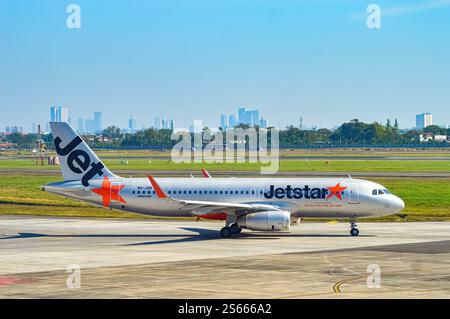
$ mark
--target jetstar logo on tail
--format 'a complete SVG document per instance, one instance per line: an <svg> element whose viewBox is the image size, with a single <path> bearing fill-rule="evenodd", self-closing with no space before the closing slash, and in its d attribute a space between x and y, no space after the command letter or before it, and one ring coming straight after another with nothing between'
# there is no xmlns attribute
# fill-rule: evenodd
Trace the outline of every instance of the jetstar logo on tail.
<svg viewBox="0 0 450 319"><path fill-rule="evenodd" d="M103 175L103 171L104 165L100 162L95 163L91 163L91 159L89 155L84 151L79 149L75 149L81 142L82 144L82 140L78 135L69 143L63 148L61 148L62 139L58 136L54 140L56 151L58 155L62 157L67 155L67 164L70 170L76 174L80 174L84 173L81 181L84 186L89 186L89 182L97 173L99 176Z"/></svg>
<svg viewBox="0 0 450 319"><path fill-rule="evenodd" d="M122 203L126 203L126 202L120 195L120 191L126 186L122 185L118 185L120 184L115 185L111 183L107 176L105 176L101 186L100 188L91 189L93 190L91 191L103 197L103 205L104 207L108 207L110 205L111 201L114 201Z"/></svg>

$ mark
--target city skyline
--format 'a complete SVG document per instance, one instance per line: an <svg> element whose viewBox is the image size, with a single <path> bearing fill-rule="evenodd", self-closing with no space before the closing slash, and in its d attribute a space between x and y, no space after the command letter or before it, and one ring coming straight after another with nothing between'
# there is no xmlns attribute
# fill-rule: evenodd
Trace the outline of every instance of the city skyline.
<svg viewBox="0 0 450 319"><path fill-rule="evenodd" d="M106 7L86 0L79 1L83 19L81 30L67 29L65 5L51 0L22 4L11 1L0 3L0 44L9 50L0 51L0 106L3 113L0 119L0 127L21 126L28 131L33 123L47 122L48 105L67 105L76 117L97 110L102 112L104 126L115 125L126 128L130 110L139 117L137 126L151 126L156 116L173 120L179 127L188 126L196 119L202 119L206 126L216 126L219 114L231 114L240 105L259 108L274 127L296 125L302 116L305 128L313 126L330 128L355 118L365 122L385 122L387 118L398 118L401 127L410 128L415 126L415 113L432 112L438 125L450 125L450 92L447 88L450 81L450 65L447 60L450 55L450 25L448 21L449 5L382 16L382 29L368 30L364 18L367 14L365 5L342 0L326 4L298 3L287 0L275 1L210 1L194 0L181 6L170 3L151 1L125 6L114 0ZM407 0L395 1L377 1L383 12L392 12L393 7L408 6Z"/></svg>
<svg viewBox="0 0 450 319"><path fill-rule="evenodd" d="M77 126L69 115L69 108L66 106L50 106L50 121L67 121L73 125L79 133L100 133L104 129L110 126L115 126L125 131L133 133L141 129L153 128L156 129L180 129L180 126L175 126L175 122L171 119L167 119L156 116L152 125L143 125L139 128L136 120L131 113L127 120L127 126L122 127L115 125L103 125L102 120L102 112L98 111L93 111L93 118L77 118ZM220 114L219 123L215 126L206 125L202 121L203 127L227 128L242 124L253 126L257 125L264 128L270 127L268 119L264 119L260 114L260 109L248 110L244 107L237 108L237 117L234 113L228 114ZM399 125L399 129L414 129L421 130L430 125L436 125L445 128L450 128L449 124L435 124L433 121L433 114L428 112L424 112L415 115L416 126L410 127L403 127ZM45 128L43 131L48 130L48 121L43 124L35 122L31 123L31 130L24 129L24 126L10 125L6 126L4 132L9 133L15 132L26 133L36 133L38 124ZM330 128L313 125L309 126L303 124L303 116L300 116L299 124L291 123L279 128L283 129L290 126L306 130L325 128L333 130L343 123ZM398 120L396 116L394 119L388 118L386 122L378 121L383 125L392 124L393 120L398 126ZM184 128L192 129L193 125L184 126Z"/></svg>

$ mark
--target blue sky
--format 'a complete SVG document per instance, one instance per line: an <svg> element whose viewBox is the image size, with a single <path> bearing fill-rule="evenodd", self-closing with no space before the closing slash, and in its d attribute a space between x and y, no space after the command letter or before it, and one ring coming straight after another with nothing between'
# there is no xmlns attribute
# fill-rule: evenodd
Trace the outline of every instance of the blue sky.
<svg viewBox="0 0 450 319"><path fill-rule="evenodd" d="M331 127L353 118L371 122L398 117L401 127L413 127L415 113L432 112L437 124L450 124L450 0L375 1L213 0L154 1L120 0L73 1L39 0L0 0L0 127L19 124L29 131L32 122L43 123L49 120L49 105L68 105L71 118L88 117L95 110L103 111L103 124L114 124L125 128L130 112L137 120L138 125L152 125L154 116L173 118L177 126L190 125L194 119L202 119L208 126L216 126L222 113L235 112L238 107L259 108L272 125L298 124L301 115L305 125ZM366 7L372 3L380 4L382 11L382 28L377 31L366 27ZM66 24L66 8L72 2L81 6L81 29L67 29Z"/></svg>

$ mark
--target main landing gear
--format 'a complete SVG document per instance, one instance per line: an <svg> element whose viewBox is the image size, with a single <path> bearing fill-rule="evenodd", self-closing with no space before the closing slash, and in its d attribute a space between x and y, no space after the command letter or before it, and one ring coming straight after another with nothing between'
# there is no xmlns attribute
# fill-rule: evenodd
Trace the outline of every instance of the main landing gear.
<svg viewBox="0 0 450 319"><path fill-rule="evenodd" d="M356 217L354 217L350 219L351 228L350 232L351 236L358 236L359 234L359 230L355 227L357 227L356 222Z"/></svg>
<svg viewBox="0 0 450 319"><path fill-rule="evenodd" d="M220 232L221 237L226 238L230 238L233 234L237 234L241 232L242 230L243 229L236 224L238 223L233 223L228 226L223 227Z"/></svg>

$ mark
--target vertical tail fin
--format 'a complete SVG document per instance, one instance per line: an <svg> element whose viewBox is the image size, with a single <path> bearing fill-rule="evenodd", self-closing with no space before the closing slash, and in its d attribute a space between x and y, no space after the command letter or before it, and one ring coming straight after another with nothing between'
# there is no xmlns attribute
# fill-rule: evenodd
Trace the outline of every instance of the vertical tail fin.
<svg viewBox="0 0 450 319"><path fill-rule="evenodd" d="M62 173L64 180L80 180L84 186L88 186L91 179L105 176L112 177L117 177L112 173L110 172L86 143L77 133L73 127L68 122L49 122L52 132L56 150L60 161Z"/></svg>

